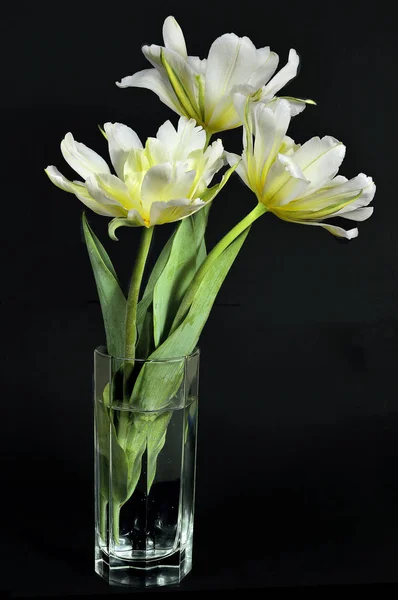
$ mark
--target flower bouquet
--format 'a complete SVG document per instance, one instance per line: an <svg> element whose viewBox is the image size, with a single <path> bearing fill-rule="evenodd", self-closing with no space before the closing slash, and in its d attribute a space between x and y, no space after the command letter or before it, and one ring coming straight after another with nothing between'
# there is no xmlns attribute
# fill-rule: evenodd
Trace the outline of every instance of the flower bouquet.
<svg viewBox="0 0 398 600"><path fill-rule="evenodd" d="M144 144L130 127L117 122L104 124L101 132L107 142L113 172L103 158L67 133L60 146L63 157L83 180L70 182L53 165L44 169L52 182L61 189L72 194L95 213L111 218L108 228L110 238L117 241L116 230L123 226L141 228L141 242L135 258L128 293L122 291L114 265L83 214L82 228L100 300L107 344L95 350L94 379L95 466L95 571L112 584L132 586L153 586L177 583L192 569L192 557L200 335L222 284L250 232L252 223L268 212L286 221L321 227L337 237L351 239L359 235L356 227L346 230L328 221L335 217L362 222L373 213L369 205L376 191L372 179L362 173L350 180L337 174L345 154L345 146L332 136L315 137L300 145L287 135L290 120L314 101L276 95L297 73L299 61L296 51L290 50L288 62L277 74L278 56L267 47L257 49L248 38L226 33L212 43L207 60L188 55L182 30L173 17L166 18L163 27L164 46L144 46L142 51L153 67L122 79L118 87L143 87L151 90L180 117L176 127L168 120ZM234 171L254 194L256 205L208 252L204 241L211 203L225 187ZM175 222L175 229L160 253L143 288L142 284L154 227ZM243 129L243 148L241 156L225 150L221 138L212 139L215 134L238 127Z"/></svg>

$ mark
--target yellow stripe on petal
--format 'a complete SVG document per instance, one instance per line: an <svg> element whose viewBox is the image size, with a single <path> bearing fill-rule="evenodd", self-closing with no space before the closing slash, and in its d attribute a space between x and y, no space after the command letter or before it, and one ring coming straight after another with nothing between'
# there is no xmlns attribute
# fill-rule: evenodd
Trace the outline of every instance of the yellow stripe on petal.
<svg viewBox="0 0 398 600"><path fill-rule="evenodd" d="M100 189L110 198L115 200L120 203L121 206L128 210L136 207L136 203L134 201L130 196L129 191L126 185L119 179L113 175L96 175L95 178L98 184Z"/></svg>
<svg viewBox="0 0 398 600"><path fill-rule="evenodd" d="M362 190L354 196L351 196L350 199L338 202L335 202L319 210L312 210L310 209L306 210L296 209L293 207L294 201L278 209L273 209L273 212L282 218L284 218L283 214L297 221L302 221L319 220L331 216L338 211L347 206L360 197L362 193Z"/></svg>
<svg viewBox="0 0 398 600"><path fill-rule="evenodd" d="M201 117L198 113L187 91L177 73L167 60L162 49L161 50L161 60L162 64L165 69L172 87L180 104L185 116L194 118L198 123L202 123Z"/></svg>
<svg viewBox="0 0 398 600"><path fill-rule="evenodd" d="M204 88L202 76L200 74L195 76L196 84L197 82L198 92L198 99L199 107L201 115L201 119L204 124L205 120L205 114L204 93Z"/></svg>

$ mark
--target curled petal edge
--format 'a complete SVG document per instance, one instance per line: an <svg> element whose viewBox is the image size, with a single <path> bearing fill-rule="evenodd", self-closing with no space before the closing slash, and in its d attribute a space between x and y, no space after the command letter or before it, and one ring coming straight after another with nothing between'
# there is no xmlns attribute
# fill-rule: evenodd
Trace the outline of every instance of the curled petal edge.
<svg viewBox="0 0 398 600"><path fill-rule="evenodd" d="M117 217L111 220L108 225L108 234L110 238L114 241L119 241L115 233L116 229L122 226L133 227L145 226L144 221L139 213L134 210L130 210L128 218L122 217Z"/></svg>

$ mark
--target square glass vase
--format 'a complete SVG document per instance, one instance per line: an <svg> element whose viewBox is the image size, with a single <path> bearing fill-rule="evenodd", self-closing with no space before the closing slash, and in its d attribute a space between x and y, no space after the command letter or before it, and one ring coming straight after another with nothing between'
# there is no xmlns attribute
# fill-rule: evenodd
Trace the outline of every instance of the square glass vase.
<svg viewBox="0 0 398 600"><path fill-rule="evenodd" d="M106 348L100 347L94 351L94 451L95 527L95 572L112 585L140 588L178 584L191 571L192 565L198 403L199 349L187 356L155 361L114 357L107 354Z"/></svg>

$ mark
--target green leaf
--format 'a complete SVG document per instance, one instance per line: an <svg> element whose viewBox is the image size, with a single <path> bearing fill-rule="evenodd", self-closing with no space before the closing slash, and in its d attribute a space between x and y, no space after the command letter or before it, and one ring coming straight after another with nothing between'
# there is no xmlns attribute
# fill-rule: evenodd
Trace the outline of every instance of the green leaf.
<svg viewBox="0 0 398 600"><path fill-rule="evenodd" d="M155 285L165 266L168 260L176 231L172 235L166 243L153 268L149 278L143 295L137 306L137 310L136 327L137 325L138 336L140 335L144 322L146 314L153 301L153 293Z"/></svg>
<svg viewBox="0 0 398 600"><path fill-rule="evenodd" d="M126 454L128 462L128 484L126 498L127 501L134 492L141 473L142 463L142 457L145 451L147 443L147 430L148 424L147 420L143 419L141 413L136 413L132 416L133 420L129 432L126 448Z"/></svg>
<svg viewBox="0 0 398 600"><path fill-rule="evenodd" d="M126 454L118 442L115 428L113 423L111 421L111 448L112 490L112 495L115 501L119 504L123 503L127 499L129 467Z"/></svg>
<svg viewBox="0 0 398 600"><path fill-rule="evenodd" d="M96 399L94 404L96 435L96 451L99 462L99 478L100 492L106 502L109 498L109 418L106 406L100 401Z"/></svg>
<svg viewBox="0 0 398 600"><path fill-rule="evenodd" d="M147 471L147 492L149 493L156 474L157 458L165 443L167 430L170 421L173 413L172 411L166 411L159 414L153 422L148 426L147 447L147 454L148 458Z"/></svg>
<svg viewBox="0 0 398 600"><path fill-rule="evenodd" d="M164 359L179 356L183 356L192 353L198 342L202 330L208 318L217 295L220 288L243 244L250 230L249 226L229 245L213 264L206 274L203 279L186 318L183 322L167 340L152 354L150 358L155 359Z"/></svg>
<svg viewBox="0 0 398 600"><path fill-rule="evenodd" d="M198 270L202 263L205 259L207 255L206 245L204 237L207 225L208 220L208 216L212 203L208 203L205 207L193 214L189 219L192 219L196 242L197 255L196 260L196 270Z"/></svg>
<svg viewBox="0 0 398 600"><path fill-rule="evenodd" d="M248 227L224 250L205 275L200 285L187 315L184 320L174 332L148 357L154 361L186 356L193 352L197 344L203 328L208 318L219 290L225 278L249 233L250 227ZM145 363L138 376L132 394L132 400L135 405L146 410L157 410L164 406L177 392L182 381L184 373L184 360L169 363L149 362Z"/></svg>
<svg viewBox="0 0 398 600"><path fill-rule="evenodd" d="M248 226L220 256L207 273L202 282L188 314L183 322L168 339L150 356L153 360L188 355L193 351L197 344L201 332L207 320L218 292L249 232ZM134 388L132 397L143 409L154 410L161 407L177 394L183 380L185 372L185 360L180 360L173 362L145 363L139 375ZM136 428L141 420L141 432L146 426L148 467L147 474L147 489L150 490L156 473L157 458L165 443L167 430L172 411L166 411L157 416L136 414L134 424ZM140 474L143 445L143 437L137 435L130 436L127 444L128 452L133 448L136 456L140 455L139 460L135 459L134 465L128 464L135 474L133 486L129 488L128 494L132 494Z"/></svg>
<svg viewBox="0 0 398 600"><path fill-rule="evenodd" d="M83 231L86 244L95 279L101 307L106 336L107 350L110 355L117 356L123 356L124 348L126 299L118 282L116 273L108 255L100 242L93 232L87 221L85 214L83 212L82 219Z"/></svg>
<svg viewBox="0 0 398 600"><path fill-rule="evenodd" d="M95 406L95 413L97 433L97 452L99 453L100 463L101 493L105 499L109 499L109 476L111 475L112 481L112 497L118 504L125 500L127 493L128 467L126 454L118 443L115 427L110 416L110 409L102 402L96 399ZM111 474L108 469L111 464Z"/></svg>
<svg viewBox="0 0 398 600"><path fill-rule="evenodd" d="M168 260L154 287L153 298L153 310L154 340L156 348L166 338L181 301L196 271L196 241L193 223L189 217L180 222L173 240Z"/></svg>
<svg viewBox="0 0 398 600"><path fill-rule="evenodd" d="M136 350L136 357L139 359L146 359L151 353L155 348L153 338L153 313L150 308L145 315L144 322L141 328L140 332L140 336L137 343Z"/></svg>
<svg viewBox="0 0 398 600"><path fill-rule="evenodd" d="M165 411L160 413L144 414L139 412L135 413L132 425L130 429L126 448L126 452L129 468L128 487L126 501L133 494L141 474L143 453L147 450L147 494L149 492L156 474L156 470L157 458L165 443L167 428L173 413L170 411Z"/></svg>

